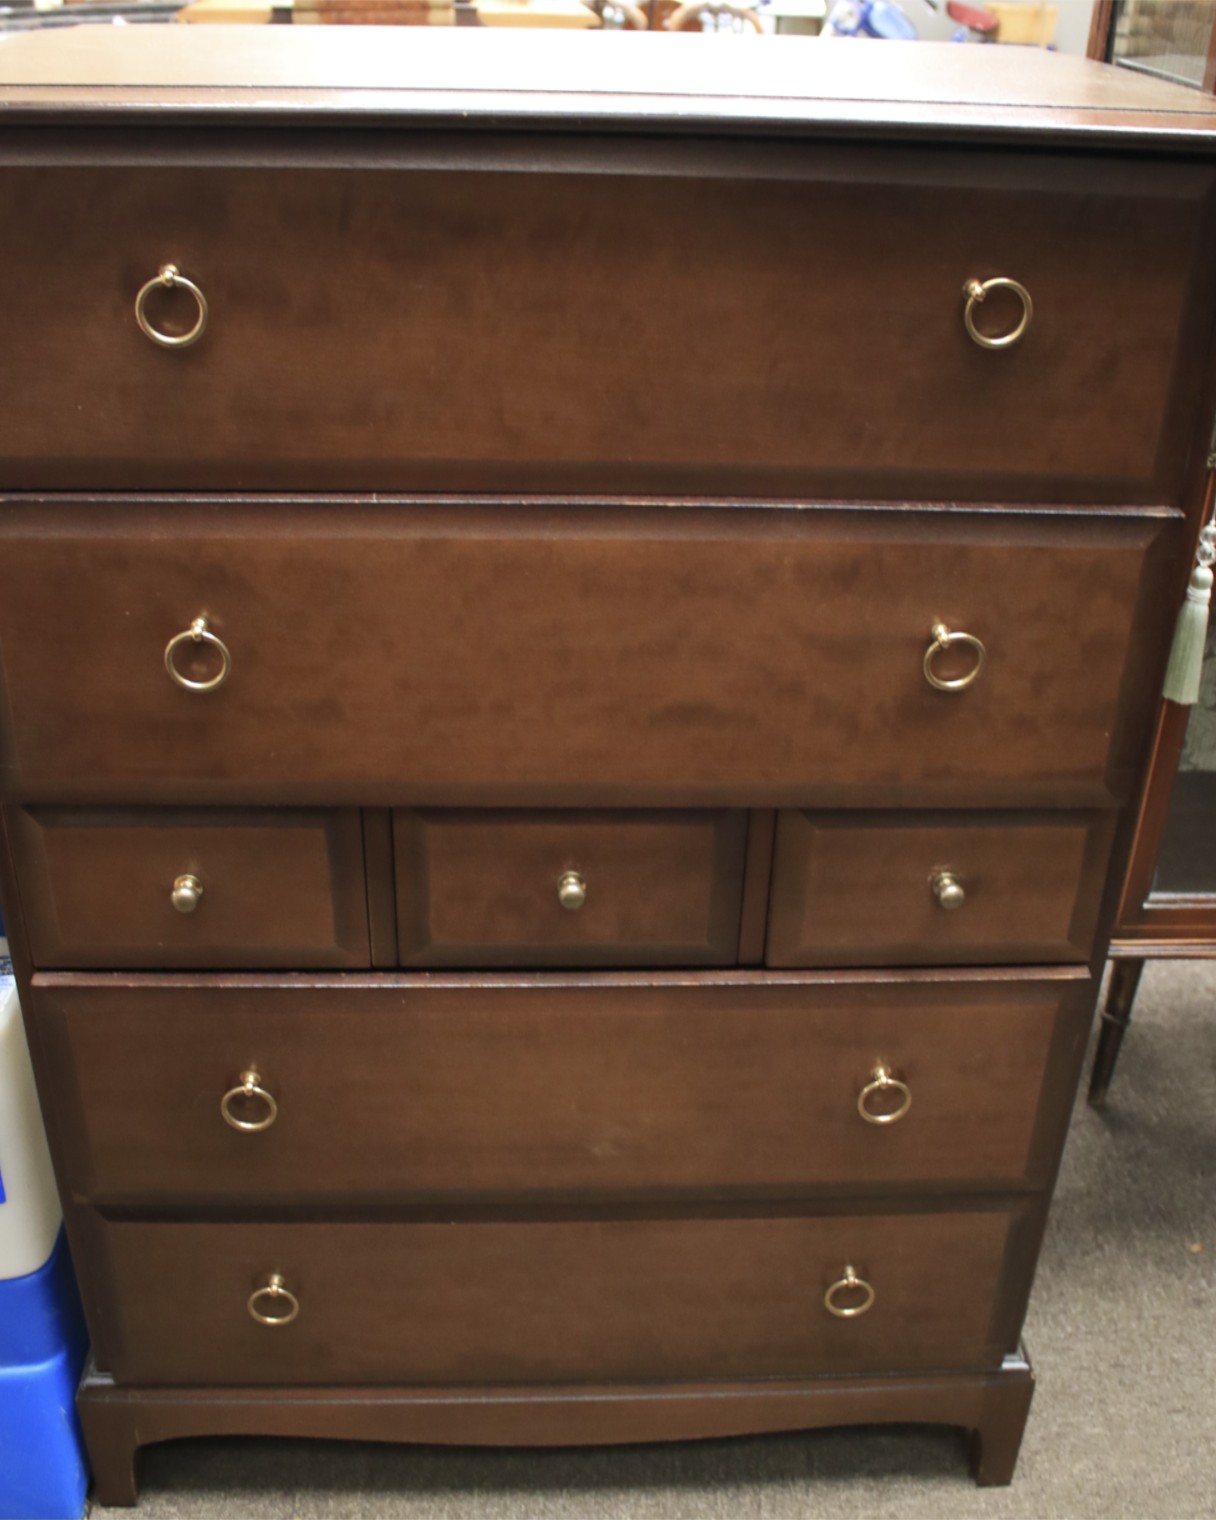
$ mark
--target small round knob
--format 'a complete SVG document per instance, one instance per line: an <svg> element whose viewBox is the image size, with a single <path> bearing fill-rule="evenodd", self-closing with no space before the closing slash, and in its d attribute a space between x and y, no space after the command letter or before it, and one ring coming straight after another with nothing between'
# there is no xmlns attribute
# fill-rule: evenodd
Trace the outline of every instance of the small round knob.
<svg viewBox="0 0 1216 1520"><path fill-rule="evenodd" d="M586 901L587 889L585 880L578 872L568 871L560 878L557 891L558 899L563 908L570 911L580 910Z"/></svg>
<svg viewBox="0 0 1216 1520"><path fill-rule="evenodd" d="M227 1124L239 1131L252 1133L267 1129L276 1121L278 1111L276 1098L262 1085L262 1079L257 1071L252 1069L240 1073L237 1085L225 1092L221 1100L221 1114ZM257 1117L248 1117L251 1111Z"/></svg>
<svg viewBox="0 0 1216 1520"><path fill-rule="evenodd" d="M203 893L203 885L197 876L190 874L185 874L176 878L171 889L170 900L174 909L181 914L191 914L197 909Z"/></svg>
<svg viewBox="0 0 1216 1520"><path fill-rule="evenodd" d="M248 1312L255 1321L266 1326L281 1326L289 1324L299 1315L300 1301L287 1285L283 1275L271 1272L252 1293L247 1302Z"/></svg>
<svg viewBox="0 0 1216 1520"><path fill-rule="evenodd" d="M868 1312L875 1300L875 1291L870 1284L858 1276L852 1265L846 1265L842 1276L828 1288L824 1296L824 1304L831 1314L842 1319L856 1318ZM862 1296L859 1301L847 1302L847 1298L854 1298L859 1292Z"/></svg>
<svg viewBox="0 0 1216 1520"><path fill-rule="evenodd" d="M962 907L966 900L966 893L962 884L952 872L943 870L935 873L931 879L931 890L939 906L945 911L954 911Z"/></svg>
<svg viewBox="0 0 1216 1520"><path fill-rule="evenodd" d="M888 1125L897 1122L907 1114L912 1102L912 1094L909 1086L893 1076L887 1066L879 1064L874 1070L871 1079L862 1089L857 1101L857 1107L861 1116L866 1122L876 1125ZM871 1100L881 1096L885 1097L896 1094L901 1095L901 1100L895 1109L871 1108Z"/></svg>

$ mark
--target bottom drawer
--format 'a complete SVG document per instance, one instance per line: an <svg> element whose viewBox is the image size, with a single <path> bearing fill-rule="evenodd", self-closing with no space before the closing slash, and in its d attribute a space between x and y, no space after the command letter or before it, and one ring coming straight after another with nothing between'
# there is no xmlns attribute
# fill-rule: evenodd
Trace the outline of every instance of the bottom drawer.
<svg viewBox="0 0 1216 1520"><path fill-rule="evenodd" d="M449 1223L115 1224L101 1227L111 1296L105 1337L116 1378L132 1382L217 1384L456 1383L722 1379L851 1372L996 1367L1020 1323L1030 1258L1010 1241L1031 1205L1013 1209L931 1214ZM271 1318L292 1315L290 1322L260 1324L252 1310ZM869 1288L845 1285L850 1268Z"/></svg>

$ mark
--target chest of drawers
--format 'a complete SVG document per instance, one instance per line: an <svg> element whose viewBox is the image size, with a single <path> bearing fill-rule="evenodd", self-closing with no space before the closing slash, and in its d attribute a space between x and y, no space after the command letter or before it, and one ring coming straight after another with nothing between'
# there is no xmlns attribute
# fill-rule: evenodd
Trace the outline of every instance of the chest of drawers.
<svg viewBox="0 0 1216 1520"><path fill-rule="evenodd" d="M1032 1391L1019 1336L1086 1035L1200 489L1213 400L1216 125L1199 98L1089 65L1013 51L641 39L146 29L13 38L0 52L0 639L5 909L95 1354L79 1402L103 1502L134 1502L134 1452L148 1442L217 1432L550 1445L687 1438L858 1422L939 1421L974 1431L979 1480L1010 1480Z"/></svg>

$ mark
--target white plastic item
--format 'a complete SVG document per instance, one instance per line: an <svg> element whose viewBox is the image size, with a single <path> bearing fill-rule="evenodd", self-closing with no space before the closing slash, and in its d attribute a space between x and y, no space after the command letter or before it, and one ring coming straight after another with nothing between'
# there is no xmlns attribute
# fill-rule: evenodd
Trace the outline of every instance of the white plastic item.
<svg viewBox="0 0 1216 1520"><path fill-rule="evenodd" d="M35 1088L15 984L10 976L0 977L0 1198L0 1281L33 1273L45 1265L55 1244L61 1220L61 1212Z"/></svg>

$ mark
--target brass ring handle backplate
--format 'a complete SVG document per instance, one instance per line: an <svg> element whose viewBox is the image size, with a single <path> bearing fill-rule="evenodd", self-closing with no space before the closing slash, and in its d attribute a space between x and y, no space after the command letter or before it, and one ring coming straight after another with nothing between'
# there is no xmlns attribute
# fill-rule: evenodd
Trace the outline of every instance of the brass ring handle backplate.
<svg viewBox="0 0 1216 1520"><path fill-rule="evenodd" d="M251 1069L241 1073L237 1085L225 1092L220 1102L221 1114L227 1124L238 1131L249 1133L260 1132L272 1126L277 1118L278 1108L276 1099L262 1084L262 1079L257 1071ZM250 1120L238 1117L235 1106L238 1102L247 1103L252 1100L264 1105L262 1117Z"/></svg>
<svg viewBox="0 0 1216 1520"><path fill-rule="evenodd" d="M140 288L135 301L135 315L141 331L158 346L173 349L184 348L197 342L204 332L208 318L208 305L204 294L196 284L181 274L175 264L164 264L156 275ZM193 297L197 307L196 321L188 331L179 335L168 334L153 326L146 314L147 299L155 290L181 288Z"/></svg>
<svg viewBox="0 0 1216 1520"><path fill-rule="evenodd" d="M886 1066L881 1064L873 1071L871 1080L862 1088L857 1101L857 1108L860 1115L867 1123L880 1126L893 1124L903 1118L911 1108L912 1098L910 1087L902 1081L894 1077ZM898 1107L888 1112L872 1110L868 1101L879 1093L902 1094L902 1099Z"/></svg>
<svg viewBox="0 0 1216 1520"><path fill-rule="evenodd" d="M278 1273L270 1273L262 1284L255 1289L247 1301L248 1312L257 1323L272 1327L290 1324L298 1315L300 1310L299 1300L286 1284L284 1277Z"/></svg>
<svg viewBox="0 0 1216 1520"><path fill-rule="evenodd" d="M1006 349L1016 344L1023 338L1033 318L1033 302L1028 290L1017 281L1002 276L982 281L969 279L962 288L966 301L964 319L967 333L976 344L990 350ZM1022 310L1020 319L1014 327L1007 332L995 336L982 333L976 326L974 320L975 307L983 303L991 292L1000 289L1010 290L1020 301Z"/></svg>
<svg viewBox="0 0 1216 1520"><path fill-rule="evenodd" d="M190 628L182 631L169 640L164 652L164 662L167 671L176 684L189 691L203 693L215 690L225 682L231 670L231 655L223 641L211 631L206 617L197 617L191 624ZM175 661L177 650L187 643L206 644L218 652L222 664L216 675L205 680L196 680L186 676L178 668Z"/></svg>
<svg viewBox="0 0 1216 1520"><path fill-rule="evenodd" d="M986 649L982 641L974 635L965 632L949 630L942 622L935 622L931 628L932 640L923 656L923 672L928 683L936 689L949 692L961 691L972 685L979 676L985 663ZM975 657L973 666L961 676L952 678L943 678L936 673L935 662L940 653L958 645L964 645L970 648Z"/></svg>
<svg viewBox="0 0 1216 1520"><path fill-rule="evenodd" d="M875 1290L870 1284L857 1275L852 1265L845 1265L843 1276L828 1287L824 1297L824 1303L829 1312L838 1318L845 1319L857 1318L868 1312L875 1302ZM863 1295L859 1303L843 1303L839 1301L844 1294L858 1292Z"/></svg>

